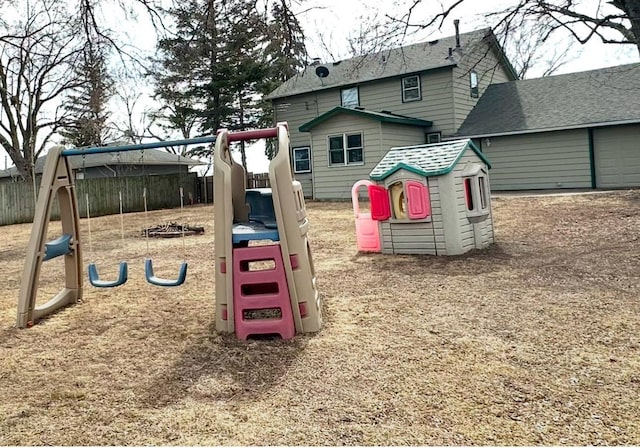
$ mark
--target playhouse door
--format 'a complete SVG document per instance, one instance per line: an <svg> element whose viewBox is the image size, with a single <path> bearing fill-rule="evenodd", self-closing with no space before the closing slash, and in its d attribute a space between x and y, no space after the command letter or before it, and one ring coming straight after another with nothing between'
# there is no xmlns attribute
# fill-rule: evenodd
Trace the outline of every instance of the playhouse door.
<svg viewBox="0 0 640 448"><path fill-rule="evenodd" d="M375 184L367 180L360 180L353 185L352 190L352 202L354 210L357 245L359 251L370 252L381 252L381 243L380 239L379 226L378 222L372 219L370 212L360 213L358 193L359 187L364 186L368 187Z"/></svg>

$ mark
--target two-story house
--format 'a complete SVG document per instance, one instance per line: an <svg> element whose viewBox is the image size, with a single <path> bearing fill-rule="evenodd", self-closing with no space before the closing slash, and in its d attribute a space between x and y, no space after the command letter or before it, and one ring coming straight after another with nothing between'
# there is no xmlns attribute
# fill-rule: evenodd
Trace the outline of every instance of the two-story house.
<svg viewBox="0 0 640 448"><path fill-rule="evenodd" d="M353 182L368 177L369 173L391 147L432 143L454 136L489 84L507 82L517 79L514 69L506 58L491 29L487 28L441 39L384 51L328 64L314 64L281 85L266 98L273 102L276 122L288 121L291 137L293 169L297 180L302 183L305 196L317 199L348 199Z"/></svg>

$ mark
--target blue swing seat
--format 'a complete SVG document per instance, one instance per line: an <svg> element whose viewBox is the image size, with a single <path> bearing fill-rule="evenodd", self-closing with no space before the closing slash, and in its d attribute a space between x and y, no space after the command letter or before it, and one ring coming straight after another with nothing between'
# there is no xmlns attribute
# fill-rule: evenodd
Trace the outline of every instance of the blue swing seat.
<svg viewBox="0 0 640 448"><path fill-rule="evenodd" d="M120 286L126 282L128 278L128 266L126 262L122 261L119 266L119 275L117 279L113 281L100 280L97 268L94 262L88 265L88 269L89 279L90 283L95 287L107 288Z"/></svg>
<svg viewBox="0 0 640 448"><path fill-rule="evenodd" d="M152 260L148 258L149 259L145 259L145 272L146 280L150 283L154 285L164 287L168 287L179 286L183 284L186 279L187 269L187 262L182 262L180 269L178 278L174 280L163 279L155 276L152 263Z"/></svg>

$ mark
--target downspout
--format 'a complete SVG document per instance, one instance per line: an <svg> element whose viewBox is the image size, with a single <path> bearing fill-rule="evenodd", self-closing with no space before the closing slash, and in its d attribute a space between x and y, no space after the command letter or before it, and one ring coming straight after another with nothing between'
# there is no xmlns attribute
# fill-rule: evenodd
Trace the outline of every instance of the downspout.
<svg viewBox="0 0 640 448"><path fill-rule="evenodd" d="M597 188L596 177L595 153L594 144L594 135L593 128L589 128L588 131L589 160L590 164L591 188L596 189Z"/></svg>

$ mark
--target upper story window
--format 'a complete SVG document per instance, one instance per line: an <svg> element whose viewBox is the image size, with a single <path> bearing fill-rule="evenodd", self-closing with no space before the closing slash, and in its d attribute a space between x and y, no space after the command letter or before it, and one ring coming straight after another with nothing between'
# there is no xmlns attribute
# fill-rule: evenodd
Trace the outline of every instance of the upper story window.
<svg viewBox="0 0 640 448"><path fill-rule="evenodd" d="M359 97L358 86L354 87L341 89L341 103L343 107L347 107L352 108L359 106Z"/></svg>
<svg viewBox="0 0 640 448"><path fill-rule="evenodd" d="M473 98L478 98L479 96L479 85L477 72L473 71L471 71L469 76L470 84L470 96Z"/></svg>
<svg viewBox="0 0 640 448"><path fill-rule="evenodd" d="M422 99L421 92L420 75L413 75L402 78L402 101L405 102L417 101Z"/></svg>
<svg viewBox="0 0 640 448"><path fill-rule="evenodd" d="M363 139L361 133L345 134L340 135L328 136L329 144L329 166L354 165L363 164Z"/></svg>
<svg viewBox="0 0 640 448"><path fill-rule="evenodd" d="M293 148L294 170L295 173L307 173L311 172L310 155L310 147L298 147L297 148Z"/></svg>

